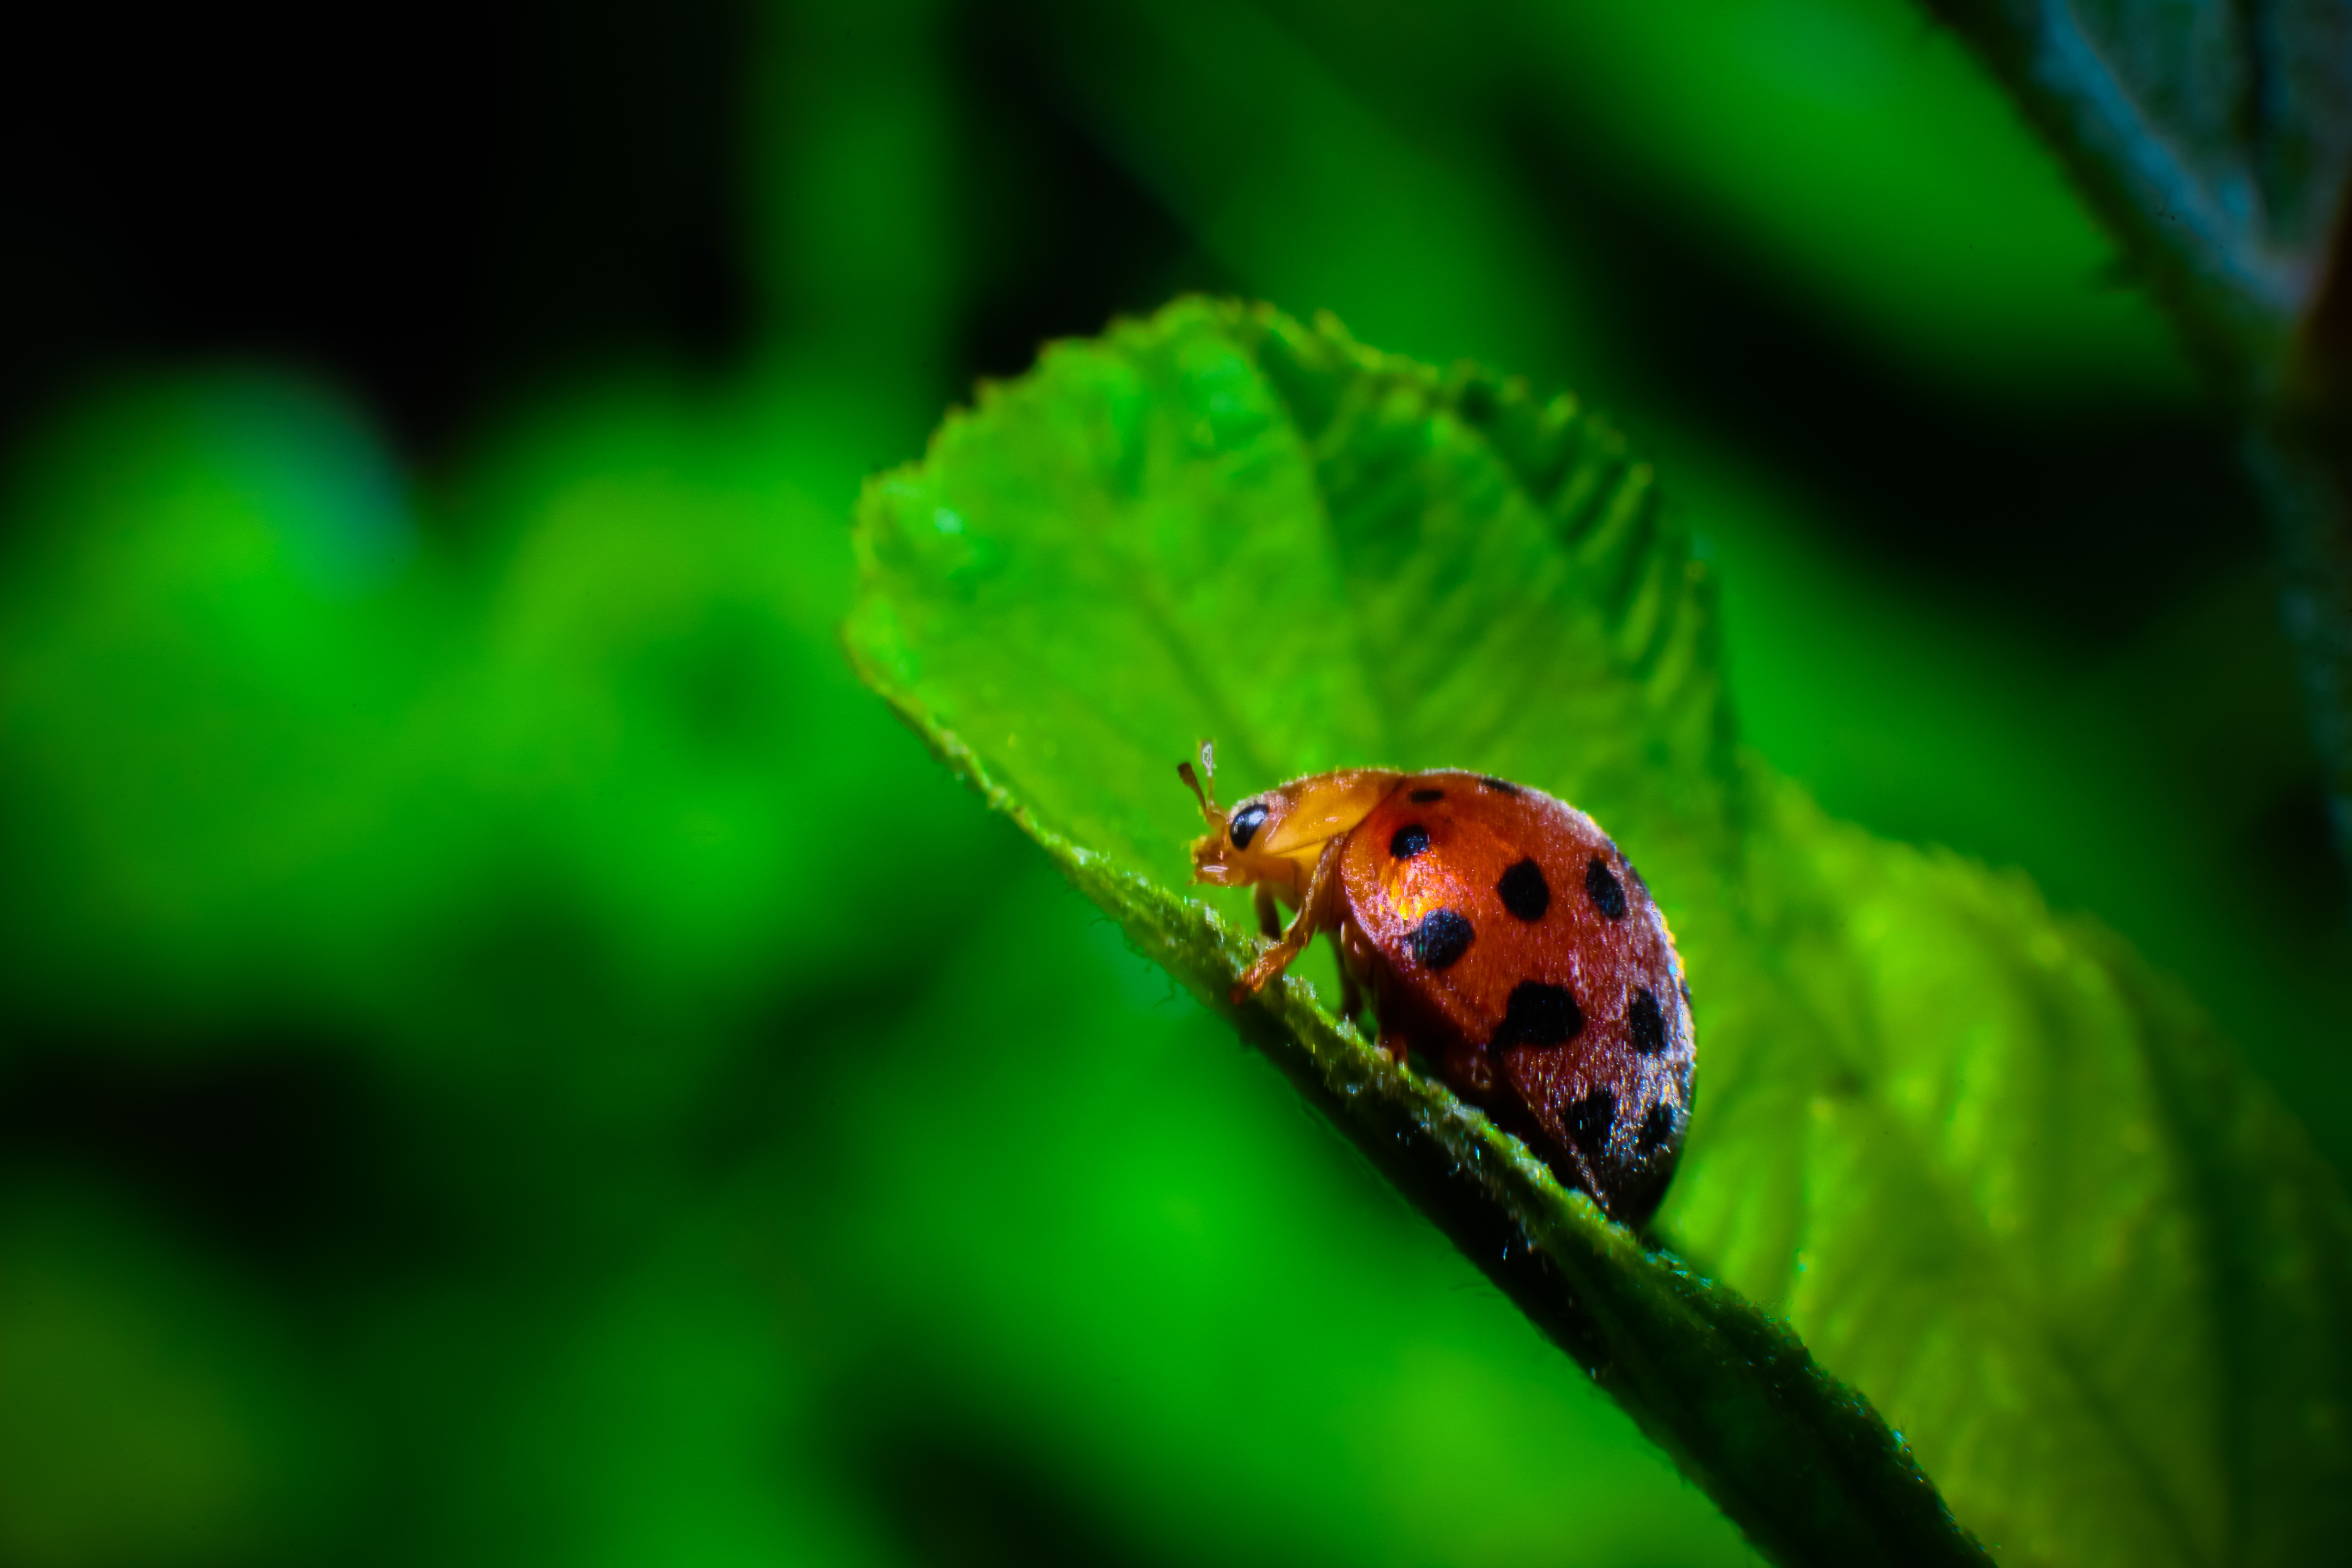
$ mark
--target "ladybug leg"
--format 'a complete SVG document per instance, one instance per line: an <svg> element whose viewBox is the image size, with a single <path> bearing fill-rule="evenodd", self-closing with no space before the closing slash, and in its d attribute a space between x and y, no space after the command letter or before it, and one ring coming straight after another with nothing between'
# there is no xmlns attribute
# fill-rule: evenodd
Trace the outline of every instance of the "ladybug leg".
<svg viewBox="0 0 2352 1568"><path fill-rule="evenodd" d="M1475 1099L1482 1100L1493 1093L1496 1086L1496 1064L1488 1048L1482 1045L1463 1041L1455 1044L1447 1050L1444 1062L1444 1075L1449 1082Z"/></svg>
<svg viewBox="0 0 2352 1568"><path fill-rule="evenodd" d="M1364 986L1378 973L1371 963L1371 941L1351 914L1340 914L1339 924L1339 1015L1366 1035L1372 1031L1364 1026ZM1404 1063L1404 1043L1388 1040L1388 1027L1381 1027L1381 1047L1395 1063Z"/></svg>
<svg viewBox="0 0 2352 1568"><path fill-rule="evenodd" d="M1261 955L1230 992L1230 1000L1236 1005L1276 977L1303 952L1318 930L1335 923L1335 907L1339 888L1339 867L1345 835L1329 840L1319 857L1300 900L1299 909L1283 939Z"/></svg>
<svg viewBox="0 0 2352 1568"><path fill-rule="evenodd" d="M1584 1152L1571 1143L1568 1147L1568 1152L1578 1172L1580 1179L1579 1184L1601 1210L1604 1215L1613 1220L1617 1217L1612 1212L1608 1199L1602 1195L1604 1190Z"/></svg>
<svg viewBox="0 0 2352 1568"><path fill-rule="evenodd" d="M1342 914L1335 936L1339 954L1341 986L1341 1017L1352 1023L1360 1017L1365 1001L1364 982L1370 973L1370 944L1360 927L1351 916Z"/></svg>
<svg viewBox="0 0 2352 1568"><path fill-rule="evenodd" d="M1262 934L1270 939L1277 939L1284 933L1272 884L1261 882L1255 886L1255 909Z"/></svg>

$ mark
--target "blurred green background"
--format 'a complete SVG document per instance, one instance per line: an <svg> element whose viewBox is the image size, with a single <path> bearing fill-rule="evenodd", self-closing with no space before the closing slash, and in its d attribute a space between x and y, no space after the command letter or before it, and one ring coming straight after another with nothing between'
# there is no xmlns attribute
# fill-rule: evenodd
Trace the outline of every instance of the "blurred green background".
<svg viewBox="0 0 2352 1568"><path fill-rule="evenodd" d="M1653 453L1724 583L1730 668L1747 743L1870 828L2018 867L2179 974L2342 1168L2352 1159L2352 928L2276 619L2273 570L2225 422L2055 167L1958 45L1897 0L1656 0L1647 6L807 4L420 5L47 14L0 64L0 1561L19 1564L1023 1563L1717 1563L1748 1556L1715 1510L1329 1131L934 763L850 678L832 632L848 600L847 512L863 474L914 456L942 409L1061 337L1200 289L1336 311L1367 342L1440 362L1467 355L1582 394Z"/></svg>

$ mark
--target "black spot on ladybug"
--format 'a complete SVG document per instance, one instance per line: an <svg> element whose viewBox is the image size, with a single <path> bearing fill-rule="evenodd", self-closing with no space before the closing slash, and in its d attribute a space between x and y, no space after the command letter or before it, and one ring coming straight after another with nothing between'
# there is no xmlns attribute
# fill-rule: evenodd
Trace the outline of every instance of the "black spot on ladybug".
<svg viewBox="0 0 2352 1568"><path fill-rule="evenodd" d="M1392 837L1390 847L1390 854L1396 859L1411 858L1429 849L1431 843L1430 834L1424 826L1415 823L1403 826L1398 828Z"/></svg>
<svg viewBox="0 0 2352 1568"><path fill-rule="evenodd" d="M1269 809L1263 804L1252 804L1243 807L1234 815L1229 826L1229 837L1235 849L1246 849L1255 835L1266 820Z"/></svg>
<svg viewBox="0 0 2352 1568"><path fill-rule="evenodd" d="M1520 787L1502 779L1491 776L1480 776L1477 782L1484 787L1507 795L1516 796L1522 793Z"/></svg>
<svg viewBox="0 0 2352 1568"><path fill-rule="evenodd" d="M1472 944L1475 932L1470 921L1455 910L1441 909L1426 916L1410 933L1409 940L1415 958L1423 966L1433 971L1442 971L1458 961Z"/></svg>
<svg viewBox="0 0 2352 1568"><path fill-rule="evenodd" d="M1496 892L1507 910L1520 921L1530 922L1539 921L1548 910L1550 896L1548 884L1540 869L1532 858L1524 858L1506 870L1496 884Z"/></svg>
<svg viewBox="0 0 2352 1568"><path fill-rule="evenodd" d="M1628 908L1624 888L1604 860L1595 856L1588 863L1585 879L1585 887L1591 901L1602 915L1612 921L1623 919Z"/></svg>
<svg viewBox="0 0 2352 1568"><path fill-rule="evenodd" d="M1428 804L1442 800L1444 795L1444 790L1437 788L1422 788L1410 791L1409 799L1416 804Z"/></svg>
<svg viewBox="0 0 2352 1568"><path fill-rule="evenodd" d="M1644 1055L1658 1055L1666 1048L1666 1032L1663 1013L1655 995L1647 988L1636 988L1629 1001L1626 1015L1631 1042L1637 1051Z"/></svg>
<svg viewBox="0 0 2352 1568"><path fill-rule="evenodd" d="M1654 1103L1644 1117L1636 1137L1636 1150L1643 1157L1653 1153L1672 1137L1675 1129L1675 1114L1672 1104L1662 1100Z"/></svg>
<svg viewBox="0 0 2352 1568"><path fill-rule="evenodd" d="M1597 1152L1609 1142L1615 1118L1615 1096L1610 1089L1601 1087L1569 1107L1564 1119L1573 1142L1589 1152Z"/></svg>
<svg viewBox="0 0 2352 1568"><path fill-rule="evenodd" d="M1586 1021L1572 994L1563 985L1530 981L1517 984L1507 1000L1506 1016L1492 1037L1490 1047L1498 1048L1519 1045L1549 1046L1564 1043L1580 1033Z"/></svg>

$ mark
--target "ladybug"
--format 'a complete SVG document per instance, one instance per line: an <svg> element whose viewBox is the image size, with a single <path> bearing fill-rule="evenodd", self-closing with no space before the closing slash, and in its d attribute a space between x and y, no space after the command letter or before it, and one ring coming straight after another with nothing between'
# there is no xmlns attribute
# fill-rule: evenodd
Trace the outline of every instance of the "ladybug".
<svg viewBox="0 0 2352 1568"><path fill-rule="evenodd" d="M1254 887L1259 925L1275 942L1232 988L1235 1005L1282 973L1320 931L1335 931L1341 954L1342 1016L1356 1018L1370 987L1381 1051L1399 1065L1416 1056L1454 1089L1537 1147L1562 1182L1590 1193L1613 1219L1638 1226L1654 1211L1674 1170L1693 1102L1694 1039L1688 991L1668 926L1639 875L1591 817L1544 793L1473 772L1349 768L1297 778L1223 810L1213 800L1213 747L1202 745L1201 772L1178 764L1212 830L1192 845L1195 882ZM1297 908L1286 931L1279 923L1276 900Z"/></svg>

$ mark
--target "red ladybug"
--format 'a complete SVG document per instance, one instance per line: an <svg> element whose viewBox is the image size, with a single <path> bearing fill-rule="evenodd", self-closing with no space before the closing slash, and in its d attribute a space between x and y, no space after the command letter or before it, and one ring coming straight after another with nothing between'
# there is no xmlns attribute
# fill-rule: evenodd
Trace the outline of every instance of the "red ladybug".
<svg viewBox="0 0 2352 1568"><path fill-rule="evenodd" d="M1369 984L1382 1051L1399 1064L1417 1054L1452 1087L1538 1148L1561 1181L1590 1192L1613 1218L1638 1226L1654 1208L1673 1172L1692 1105L1695 1049L1688 994L1670 931L1643 881L1610 838L1585 815L1543 793L1470 772L1345 769L1297 778L1223 810L1188 762L1178 767L1213 829L1192 846L1196 881L1254 888L1265 934L1280 937L1233 987L1236 1004L1283 972L1319 931L1336 931L1342 957L1342 1016L1355 1017ZM1277 922L1276 900L1298 909L1286 931ZM1213 748L1202 745L1202 774L1213 774Z"/></svg>

